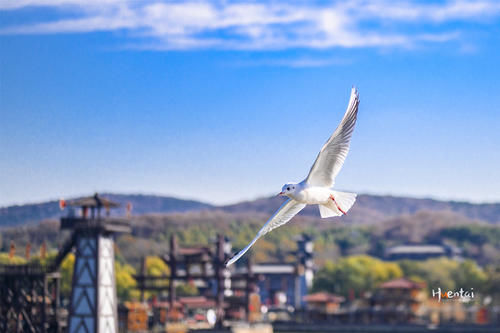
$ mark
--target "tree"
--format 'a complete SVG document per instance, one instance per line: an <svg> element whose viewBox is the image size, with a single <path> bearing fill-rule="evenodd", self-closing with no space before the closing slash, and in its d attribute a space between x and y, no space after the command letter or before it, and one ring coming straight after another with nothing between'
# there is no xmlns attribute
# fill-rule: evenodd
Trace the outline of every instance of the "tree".
<svg viewBox="0 0 500 333"><path fill-rule="evenodd" d="M26 263L26 260L23 258L19 256L14 255L13 258L9 258L9 253L0 253L0 264L8 265L11 264L11 265L24 264Z"/></svg>
<svg viewBox="0 0 500 333"><path fill-rule="evenodd" d="M361 292L373 290L376 286L385 281L392 279L401 277L403 275L401 269L397 263L387 262L365 255L353 256L340 259L337 263L327 262L323 268L318 271L313 286L313 290L318 291L322 290L332 292L346 296L348 296L350 291Z"/></svg>
<svg viewBox="0 0 500 333"><path fill-rule="evenodd" d="M434 289L439 287L443 290L454 290L462 288L466 290L473 288L478 291L482 290L488 278L486 273L472 260L466 260L462 263L443 257L441 258L430 259L423 261L412 261L406 260L399 263L405 275L412 278L417 277L425 281L429 290Z"/></svg>
<svg viewBox="0 0 500 333"><path fill-rule="evenodd" d="M491 296L493 300L493 305L500 305L500 266L489 265L491 266L486 267L486 271L487 279L484 285L483 292L487 295Z"/></svg>
<svg viewBox="0 0 500 333"><path fill-rule="evenodd" d="M122 264L115 260L115 275L116 281L117 297L122 301L126 300L137 299L139 294L136 288L137 283L133 276L136 273L134 268L127 264Z"/></svg>
<svg viewBox="0 0 500 333"><path fill-rule="evenodd" d="M66 297L70 297L72 284L72 280L75 261L75 257L73 253L69 253L64 259L60 265L61 281L61 292L62 296Z"/></svg>
<svg viewBox="0 0 500 333"><path fill-rule="evenodd" d="M444 257L431 259L423 261L403 261L399 263L404 272L404 275L412 278L415 277L419 277L425 281L428 289L431 290L439 287L443 290L455 290L456 284L453 276L459 266L458 262L452 260Z"/></svg>
<svg viewBox="0 0 500 333"><path fill-rule="evenodd" d="M477 291L484 289L486 283L488 278L487 274L472 260L465 260L459 264L453 276L455 280L456 288L460 288L467 289L473 288Z"/></svg>
<svg viewBox="0 0 500 333"><path fill-rule="evenodd" d="M179 284L181 285L176 286L176 292L178 296L193 296L198 295L199 292L197 288L193 282L191 280L190 282Z"/></svg>
<svg viewBox="0 0 500 333"><path fill-rule="evenodd" d="M170 274L170 270L168 266L160 257L154 256L149 256L147 257L146 258L146 271L147 275L156 276L166 276Z"/></svg>

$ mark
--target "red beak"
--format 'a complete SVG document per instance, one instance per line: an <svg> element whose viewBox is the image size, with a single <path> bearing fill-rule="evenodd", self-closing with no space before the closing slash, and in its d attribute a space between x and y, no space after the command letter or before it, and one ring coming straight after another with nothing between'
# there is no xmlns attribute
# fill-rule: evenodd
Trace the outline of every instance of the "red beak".
<svg viewBox="0 0 500 333"><path fill-rule="evenodd" d="M281 192L276 195L276 196L280 196L284 194L284 192Z"/></svg>

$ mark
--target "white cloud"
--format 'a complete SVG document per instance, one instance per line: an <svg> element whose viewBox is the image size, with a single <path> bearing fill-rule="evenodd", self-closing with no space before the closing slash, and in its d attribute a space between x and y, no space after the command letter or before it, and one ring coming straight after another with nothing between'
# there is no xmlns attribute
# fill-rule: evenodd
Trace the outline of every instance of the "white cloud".
<svg viewBox="0 0 500 333"><path fill-rule="evenodd" d="M267 58L254 60L240 61L233 63L234 66L249 67L255 66L262 67L260 66L280 67L303 68L309 68L330 66L343 65L348 65L352 63L352 59L345 59L334 57L320 57L302 56L295 58Z"/></svg>
<svg viewBox="0 0 500 333"><path fill-rule="evenodd" d="M428 4L418 1L404 1L398 2L379 0L332 1L327 5L310 1L206 1L100 0L0 0L0 10L14 12L27 7L41 7L56 8L61 16L58 20L24 25L6 26L0 29L1 34L43 34L125 30L140 48L166 49L217 48L243 50L258 50L300 48L322 49L335 47L348 48L373 47L410 47L416 44L446 42L460 37L460 31L447 29L446 23L458 21L463 22L497 19L500 15L500 3L484 0L475 1L457 0Z"/></svg>

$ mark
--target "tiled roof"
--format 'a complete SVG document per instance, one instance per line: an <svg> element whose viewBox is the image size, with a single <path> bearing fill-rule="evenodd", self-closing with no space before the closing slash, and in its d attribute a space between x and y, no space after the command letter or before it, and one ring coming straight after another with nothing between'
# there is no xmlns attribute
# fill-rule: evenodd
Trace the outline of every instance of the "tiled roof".
<svg viewBox="0 0 500 333"><path fill-rule="evenodd" d="M111 208L120 206L120 204L112 201L106 198L102 197L97 194L93 195L95 196L86 197L69 201L67 204L70 206L87 207L111 207Z"/></svg>
<svg viewBox="0 0 500 333"><path fill-rule="evenodd" d="M309 302L319 302L317 303L323 302L325 303L328 302L342 303L345 299L344 297L332 294L325 292L317 292L319 293L315 293L304 296L304 301Z"/></svg>
<svg viewBox="0 0 500 333"><path fill-rule="evenodd" d="M420 289L424 286L420 283L419 283L409 280L405 278L399 278L397 279L391 280L381 284L379 287L385 289Z"/></svg>

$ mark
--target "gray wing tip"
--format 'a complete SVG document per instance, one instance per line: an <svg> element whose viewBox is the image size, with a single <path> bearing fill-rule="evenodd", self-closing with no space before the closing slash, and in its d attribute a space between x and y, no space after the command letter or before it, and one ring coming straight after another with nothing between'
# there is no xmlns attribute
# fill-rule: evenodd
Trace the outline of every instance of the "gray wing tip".
<svg viewBox="0 0 500 333"><path fill-rule="evenodd" d="M353 94L356 100L359 102L359 91L355 85L352 86L351 94Z"/></svg>

